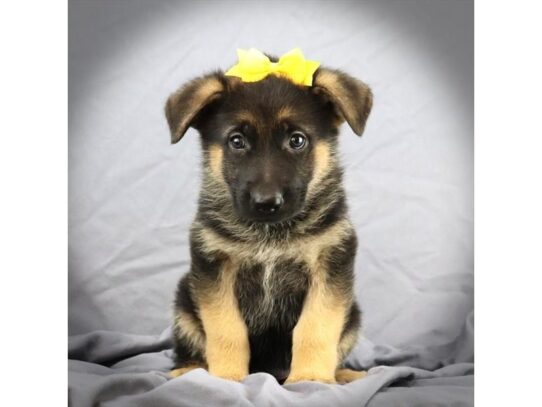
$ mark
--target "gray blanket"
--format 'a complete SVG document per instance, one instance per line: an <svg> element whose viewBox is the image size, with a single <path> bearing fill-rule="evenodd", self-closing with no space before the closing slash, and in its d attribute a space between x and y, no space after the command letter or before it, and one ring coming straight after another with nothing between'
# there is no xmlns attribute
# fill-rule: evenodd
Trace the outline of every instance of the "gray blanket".
<svg viewBox="0 0 542 407"><path fill-rule="evenodd" d="M345 385L330 385L308 382L280 386L271 375L264 373L252 374L241 383L232 382L211 376L204 369L197 369L175 379L169 379L166 372L171 366L170 331L166 330L159 336L128 335L104 331L70 337L70 400L73 406L89 406L99 404L120 406L204 406L227 405L250 406L406 406L456 406L471 405L473 397L473 363L463 361L473 359L472 351L466 355L464 341L472 342L472 321L469 320L457 341L445 345L437 349L420 349L400 350L387 346L376 346L363 339L348 362L353 368L372 367L367 378Z"/></svg>
<svg viewBox="0 0 542 407"><path fill-rule="evenodd" d="M471 1L268 2L70 1L69 29L69 397L71 406L182 406L247 405L268 406L469 406L473 404L473 75L473 12ZM162 108L169 93L188 79L219 67L225 69L236 61L235 49L253 47L278 55L299 46L309 58L343 70L369 83L375 95L375 106L364 135L360 140L344 125L340 137L350 213L360 239L356 265L356 293L363 312L363 336L347 361L351 367L369 369L369 377L343 386L307 382L281 386L268 374L252 374L239 384L216 378L200 368L173 380L165 374L172 366L170 333L172 301L176 283L189 267L188 229L194 215L200 178L198 135L191 129L179 144L171 146Z"/></svg>

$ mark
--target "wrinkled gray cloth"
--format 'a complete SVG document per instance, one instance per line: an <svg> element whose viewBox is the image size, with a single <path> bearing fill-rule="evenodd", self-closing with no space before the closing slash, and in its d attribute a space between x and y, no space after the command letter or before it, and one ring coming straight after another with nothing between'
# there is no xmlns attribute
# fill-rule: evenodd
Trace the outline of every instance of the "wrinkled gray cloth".
<svg viewBox="0 0 542 407"><path fill-rule="evenodd" d="M287 406L468 406L473 404L473 12L470 1L262 2L94 1L69 1L69 397L71 406L199 406L230 405ZM195 213L200 176L198 135L191 129L177 145L171 147L163 107L169 94L188 79L236 63L235 49L255 47L278 56L297 46L308 57L367 81L375 95L374 108L361 140L344 124L340 141L350 213L359 236L355 288L363 313L363 337L348 360L351 367L370 369L368 378L343 386L304 382L282 387L268 374L253 374L239 384L215 378L200 369L169 381L166 372L172 367L170 333L172 301L176 283L189 268L188 229Z"/></svg>
<svg viewBox="0 0 542 407"><path fill-rule="evenodd" d="M437 348L429 349L417 348L402 350L387 346L376 346L363 338L347 362L349 366L358 369L372 367L367 378L344 385L334 385L306 382L281 386L270 374L260 373L249 375L242 383L238 383L213 377L201 368L174 379L170 379L166 373L172 366L171 333L169 328L158 337L122 334L104 331L72 336L69 341L70 399L72 405L90 406L98 403L117 406L204 406L226 405L255 406L387 406L399 405L426 406L472 405L474 370L472 347L473 336L472 319L470 317L460 335L453 341ZM466 351L465 342L470 343L470 351Z"/></svg>

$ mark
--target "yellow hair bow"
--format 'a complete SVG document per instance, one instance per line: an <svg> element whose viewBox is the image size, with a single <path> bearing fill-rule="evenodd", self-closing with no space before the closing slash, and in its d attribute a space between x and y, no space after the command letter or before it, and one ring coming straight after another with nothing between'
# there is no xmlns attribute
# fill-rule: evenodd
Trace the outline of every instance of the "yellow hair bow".
<svg viewBox="0 0 542 407"><path fill-rule="evenodd" d="M237 51L239 62L225 73L226 75L239 77L243 82L254 82L259 81L272 74L286 77L295 83L307 86L312 86L313 75L321 63L314 61L306 60L299 48L295 48L281 56L278 62L271 62L269 58L261 52L253 48L246 50L238 49Z"/></svg>

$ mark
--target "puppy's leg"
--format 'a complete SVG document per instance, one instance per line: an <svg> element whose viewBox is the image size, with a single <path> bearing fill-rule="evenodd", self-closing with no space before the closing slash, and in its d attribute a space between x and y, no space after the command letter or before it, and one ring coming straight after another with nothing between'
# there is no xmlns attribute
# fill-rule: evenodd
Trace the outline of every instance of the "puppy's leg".
<svg viewBox="0 0 542 407"><path fill-rule="evenodd" d="M360 323L360 312L357 304L353 302L343 330L339 344L339 363L341 364L351 351L357 342ZM344 384L363 378L367 375L367 371L357 371L345 368L339 368L336 370L335 377L337 383Z"/></svg>
<svg viewBox="0 0 542 407"><path fill-rule="evenodd" d="M326 284L323 278L314 275L306 297L302 312L293 332L292 361L290 374L285 383L292 383L306 380L332 383L336 382L335 372L339 362L339 342L344 324L346 312L346 306L340 295L333 292L331 287Z"/></svg>
<svg viewBox="0 0 542 407"><path fill-rule="evenodd" d="M212 287L204 291L198 299L199 310L206 336L205 353L209 372L213 375L227 379L239 381L248 375L250 352L247 327L239 310L234 290L235 282L235 271L229 262L225 262L221 268L219 277Z"/></svg>
<svg viewBox="0 0 542 407"><path fill-rule="evenodd" d="M175 369L170 372L170 377L176 377L196 368L201 367L206 368L204 356L205 348L205 337L202 324L197 314L192 293L190 289L190 275L187 275L179 281L176 297L174 315L173 337L175 354Z"/></svg>
<svg viewBox="0 0 542 407"><path fill-rule="evenodd" d="M174 344L176 359L176 368L169 373L172 379L197 368L207 368L203 358L204 348L204 336L202 328L198 324L196 318L191 314L185 311L177 310L175 315L174 336Z"/></svg>
<svg viewBox="0 0 542 407"><path fill-rule="evenodd" d="M350 353L356 344L358 339L361 322L361 313L357 304L354 300L350 307L341 336L339 344L339 363L342 363Z"/></svg>

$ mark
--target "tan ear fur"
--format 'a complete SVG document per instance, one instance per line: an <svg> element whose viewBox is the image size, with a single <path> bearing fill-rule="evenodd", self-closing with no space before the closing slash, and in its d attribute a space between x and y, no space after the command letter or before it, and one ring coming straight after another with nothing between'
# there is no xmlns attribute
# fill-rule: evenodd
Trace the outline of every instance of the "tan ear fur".
<svg viewBox="0 0 542 407"><path fill-rule="evenodd" d="M171 142L176 143L181 139L189 127L193 125L193 121L201 110L210 103L219 98L225 89L225 84L222 73L215 73L194 79L183 86L171 95L168 99L165 108L165 112L171 133Z"/></svg>
<svg viewBox="0 0 542 407"><path fill-rule="evenodd" d="M366 122L372 107L373 97L371 90L365 83L342 72L337 70L332 70L325 68L319 68L315 74L313 85L316 92L322 91L336 107L341 117L347 121L351 128L357 135L361 136L364 130Z"/></svg>

